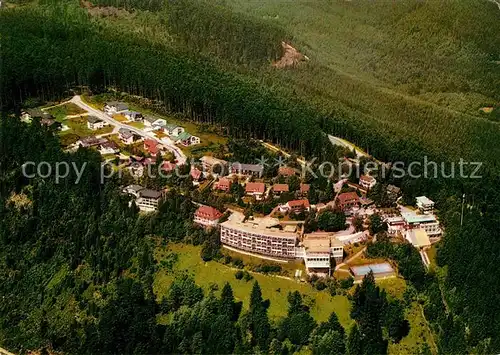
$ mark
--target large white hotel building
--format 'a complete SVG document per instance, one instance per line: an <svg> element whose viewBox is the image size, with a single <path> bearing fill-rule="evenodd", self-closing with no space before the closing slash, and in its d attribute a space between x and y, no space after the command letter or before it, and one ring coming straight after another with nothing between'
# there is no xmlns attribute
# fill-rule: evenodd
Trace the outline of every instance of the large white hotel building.
<svg viewBox="0 0 500 355"><path fill-rule="evenodd" d="M278 219L269 217L245 219L244 215L234 211L227 221L220 224L221 243L234 249L271 258L291 260L299 258L304 260L308 272L323 274L329 274L332 259L340 262L343 257L343 244L335 239L332 233L316 233L301 235L296 224L281 223Z"/></svg>

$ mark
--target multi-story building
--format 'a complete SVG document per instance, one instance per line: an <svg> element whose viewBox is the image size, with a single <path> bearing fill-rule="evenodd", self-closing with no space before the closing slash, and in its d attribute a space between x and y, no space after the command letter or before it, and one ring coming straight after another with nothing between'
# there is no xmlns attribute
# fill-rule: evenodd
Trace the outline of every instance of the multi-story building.
<svg viewBox="0 0 500 355"><path fill-rule="evenodd" d="M422 228L430 237L437 236L442 233L439 223L434 215L430 214L417 214L413 212L409 212L407 213L402 213L402 217L405 222L405 228L406 230Z"/></svg>
<svg viewBox="0 0 500 355"><path fill-rule="evenodd" d="M102 120L97 117L93 116L88 116L87 119L87 128L91 130L94 130L101 129L105 126L109 124L108 123Z"/></svg>
<svg viewBox="0 0 500 355"><path fill-rule="evenodd" d="M160 201L163 195L161 191L159 191L148 189L143 189L138 192L138 197L136 200L136 204L141 211L148 212L157 211L160 203Z"/></svg>
<svg viewBox="0 0 500 355"><path fill-rule="evenodd" d="M390 217L385 220L387 224L388 228L388 234L392 236L396 235L398 232L402 233L405 229L405 221L402 217L398 216L399 217Z"/></svg>
<svg viewBox="0 0 500 355"><path fill-rule="evenodd" d="M194 223L207 227L217 227L219 220L222 216L221 212L214 208L209 206L200 206L196 211L194 215Z"/></svg>
<svg viewBox="0 0 500 355"><path fill-rule="evenodd" d="M356 192L346 192L338 195L337 199L338 205L341 209L345 211L354 208L359 207L359 197Z"/></svg>
<svg viewBox="0 0 500 355"><path fill-rule="evenodd" d="M263 255L273 257L288 259L296 257L296 246L298 242L298 235L296 231L284 230L279 227L279 220L268 217L245 220L244 215L238 212L234 212L227 221L220 224L220 236L222 244L244 251Z"/></svg>
<svg viewBox="0 0 500 355"><path fill-rule="evenodd" d="M258 200L262 199L265 193L266 188L264 183L258 182L250 182L245 185L245 189L246 195L252 196L256 198Z"/></svg>
<svg viewBox="0 0 500 355"><path fill-rule="evenodd" d="M280 213L281 212L286 213L290 212L291 213L299 213L303 211L308 212L310 209L310 204L308 200L306 199L302 199L300 200L295 200L289 201L285 204L279 206Z"/></svg>
<svg viewBox="0 0 500 355"><path fill-rule="evenodd" d="M418 196L420 197L416 197L416 204L420 211L425 214L433 213L434 206L434 202L425 196Z"/></svg>
<svg viewBox="0 0 500 355"><path fill-rule="evenodd" d="M111 101L113 102L106 102L104 108L104 112L109 115L111 116L116 113L128 110L128 106L125 103L121 102Z"/></svg>
<svg viewBox="0 0 500 355"><path fill-rule="evenodd" d="M262 177L264 170L264 166L259 164L244 164L237 162L231 164L231 173L236 174L254 176L258 177Z"/></svg>
<svg viewBox="0 0 500 355"><path fill-rule="evenodd" d="M359 183L363 188L367 189L371 189L376 183L376 179L368 175L363 175L361 176L360 177Z"/></svg>
<svg viewBox="0 0 500 355"><path fill-rule="evenodd" d="M220 178L218 182L215 183L215 187L213 187L217 190L220 190L226 192L227 192L230 190L232 183L232 181L226 178Z"/></svg>

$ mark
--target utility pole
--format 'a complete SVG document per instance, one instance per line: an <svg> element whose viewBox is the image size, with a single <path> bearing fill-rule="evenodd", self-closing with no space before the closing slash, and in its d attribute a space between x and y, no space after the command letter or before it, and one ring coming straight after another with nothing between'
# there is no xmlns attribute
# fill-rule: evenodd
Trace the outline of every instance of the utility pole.
<svg viewBox="0 0 500 355"><path fill-rule="evenodd" d="M463 222L464 206L465 196L465 192L462 197L462 201L461 216L461 222L460 224L462 228Z"/></svg>

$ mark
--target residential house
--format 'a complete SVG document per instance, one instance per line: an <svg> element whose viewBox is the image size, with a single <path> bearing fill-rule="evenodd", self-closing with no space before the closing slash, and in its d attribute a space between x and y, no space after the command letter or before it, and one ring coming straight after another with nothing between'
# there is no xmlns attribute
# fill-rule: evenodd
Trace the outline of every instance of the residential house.
<svg viewBox="0 0 500 355"><path fill-rule="evenodd" d="M362 175L361 177L360 175L359 185L360 185L365 189L370 189L374 187L377 181L376 180L376 179L368 175Z"/></svg>
<svg viewBox="0 0 500 355"><path fill-rule="evenodd" d="M359 207L359 197L356 192L345 192L338 195L337 200L337 201L339 208L345 211L350 209Z"/></svg>
<svg viewBox="0 0 500 355"><path fill-rule="evenodd" d="M194 182L198 182L201 178L202 176L202 172L198 169L195 167L191 167L190 174Z"/></svg>
<svg viewBox="0 0 500 355"><path fill-rule="evenodd" d="M152 139L145 139L144 142L144 148L150 155L155 156L158 154L159 151L158 144L159 146L158 142Z"/></svg>
<svg viewBox="0 0 500 355"><path fill-rule="evenodd" d="M299 213L303 211L307 212L310 211L310 205L309 200L305 199L300 199L302 200L295 200L289 201L285 204L279 206L279 208L280 212L287 213Z"/></svg>
<svg viewBox="0 0 500 355"><path fill-rule="evenodd" d="M148 116L144 116L143 121L143 123L145 127L152 127L154 122L158 119L156 117Z"/></svg>
<svg viewBox="0 0 500 355"><path fill-rule="evenodd" d="M177 136L173 136L172 139L175 143L184 145L185 146L189 146L193 145L200 144L201 141L199 137L195 136L192 135L184 131Z"/></svg>
<svg viewBox="0 0 500 355"><path fill-rule="evenodd" d="M287 184L274 184L272 187L272 191L275 196L279 196L283 193L285 192L289 192L289 185Z"/></svg>
<svg viewBox="0 0 500 355"><path fill-rule="evenodd" d="M219 220L223 214L216 209L212 207L208 206L200 206L196 211L194 215L194 223L207 227L217 227Z"/></svg>
<svg viewBox="0 0 500 355"><path fill-rule="evenodd" d="M393 185L389 184L386 189L388 197L391 201L396 201L399 197L401 194L401 190L400 188Z"/></svg>
<svg viewBox="0 0 500 355"><path fill-rule="evenodd" d="M125 128L120 128L119 131L119 137L120 139L123 143L128 145L141 140L143 138L141 137L130 130Z"/></svg>
<svg viewBox="0 0 500 355"><path fill-rule="evenodd" d="M420 197L416 197L416 204L419 209L422 213L427 214L432 213L434 208L434 202L425 196L418 196Z"/></svg>
<svg viewBox="0 0 500 355"><path fill-rule="evenodd" d="M141 211L148 212L157 211L160 204L161 199L164 194L160 191L148 189L143 189L138 192L138 197L136 200L136 204Z"/></svg>
<svg viewBox="0 0 500 355"><path fill-rule="evenodd" d="M299 194L304 197L308 195L310 189L310 185L309 184L305 184L301 183L300 185Z"/></svg>
<svg viewBox="0 0 500 355"><path fill-rule="evenodd" d="M161 170L167 173L169 173L173 172L176 168L176 164L168 161L165 161L162 163Z"/></svg>
<svg viewBox="0 0 500 355"><path fill-rule="evenodd" d="M106 143L108 140L105 138L98 138L94 136L89 136L80 139L75 143L81 147L88 148L88 147L97 146L101 144Z"/></svg>
<svg viewBox="0 0 500 355"><path fill-rule="evenodd" d="M262 199L264 195L266 188L264 183L258 182L248 182L245 187L245 191L247 195L255 197L258 200Z"/></svg>
<svg viewBox="0 0 500 355"><path fill-rule="evenodd" d="M200 159L204 172L211 174L225 175L223 174L225 174L227 170L228 162L224 160L215 158L211 156L204 156L200 158Z"/></svg>
<svg viewBox="0 0 500 355"><path fill-rule="evenodd" d="M22 111L21 114L21 121L28 123L29 123L34 119L36 118L41 120L44 119L54 119L54 116L37 108L33 109L27 109Z"/></svg>
<svg viewBox="0 0 500 355"><path fill-rule="evenodd" d="M88 129L92 130L96 130L101 129L105 126L109 124L108 123L101 119L97 117L93 116L88 116L87 119L87 125Z"/></svg>
<svg viewBox="0 0 500 355"><path fill-rule="evenodd" d="M215 185L215 189L220 190L226 192L230 191L232 181L227 178L221 178Z"/></svg>
<svg viewBox="0 0 500 355"><path fill-rule="evenodd" d="M120 151L119 147L117 143L113 141L105 141L107 142L101 143L98 147L98 151L99 151L101 155L114 154L118 153Z"/></svg>
<svg viewBox="0 0 500 355"><path fill-rule="evenodd" d="M113 101L109 102L106 102L104 108L104 112L110 116L111 116L119 112L122 112L128 110L128 106L124 103L122 102Z"/></svg>
<svg viewBox="0 0 500 355"><path fill-rule="evenodd" d="M278 175L287 177L295 175L296 173L295 169L285 166L283 166L278 168Z"/></svg>
<svg viewBox="0 0 500 355"><path fill-rule="evenodd" d="M176 137L180 135L181 133L185 132L185 129L182 127L178 126L174 124L166 124L164 127L165 133L169 135L169 136Z"/></svg>
<svg viewBox="0 0 500 355"><path fill-rule="evenodd" d="M259 177L262 177L264 169L264 166L259 164L244 164L237 162L231 164L231 168L230 169L233 174L247 175L251 175Z"/></svg>
<svg viewBox="0 0 500 355"><path fill-rule="evenodd" d="M122 113L125 118L130 121L142 121L144 117L140 112L132 111L126 110L128 111L126 111Z"/></svg>
<svg viewBox="0 0 500 355"><path fill-rule="evenodd" d="M152 124L152 127L155 129L164 129L164 128L167 124L166 120L159 118L160 119L156 119Z"/></svg>
<svg viewBox="0 0 500 355"><path fill-rule="evenodd" d="M48 127L55 130L60 130L62 129L62 125L61 123L50 118L43 118L40 120L40 124L44 126Z"/></svg>

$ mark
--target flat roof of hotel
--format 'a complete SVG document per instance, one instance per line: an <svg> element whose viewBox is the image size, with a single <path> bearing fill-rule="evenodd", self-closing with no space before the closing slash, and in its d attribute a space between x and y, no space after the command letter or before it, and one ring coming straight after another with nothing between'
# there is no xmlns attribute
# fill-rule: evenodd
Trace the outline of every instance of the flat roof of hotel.
<svg viewBox="0 0 500 355"><path fill-rule="evenodd" d="M274 236L297 239L298 235L295 231L291 232L292 231L282 230L278 228L272 228L275 226L279 226L280 224L279 220L275 218L268 217L248 219L247 221L243 222L245 217L242 213L238 212L233 212L227 221L220 224L223 227L230 228L243 231L250 233L258 233L263 235Z"/></svg>
<svg viewBox="0 0 500 355"><path fill-rule="evenodd" d="M435 216L431 214L425 215L423 215L417 214L413 212L408 212L406 213L402 213L402 217L404 218L407 223L420 223L431 222L435 222L437 221Z"/></svg>

